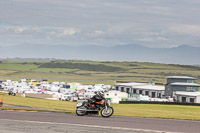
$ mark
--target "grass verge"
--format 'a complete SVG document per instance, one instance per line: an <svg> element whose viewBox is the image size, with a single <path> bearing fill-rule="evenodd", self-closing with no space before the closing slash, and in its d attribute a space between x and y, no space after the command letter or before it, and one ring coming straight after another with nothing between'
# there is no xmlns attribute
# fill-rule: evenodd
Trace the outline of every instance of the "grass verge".
<svg viewBox="0 0 200 133"><path fill-rule="evenodd" d="M137 117L150 118L157 118L170 119L191 120L195 120L200 121L200 106L192 106L172 105L166 105L136 104L113 104L110 106L113 106L115 111L114 115L117 116ZM49 110L49 112L71 113L75 113L76 107L76 103L74 102L60 101L49 100L43 99L29 98L17 96L10 96L6 94L0 93L0 98L4 99L4 104L11 105L26 106L36 108L40 108L45 110L37 110L38 111L48 111L44 109L47 109L63 110L65 111L53 111ZM30 111L37 111L35 110L27 109L24 110ZM11 110L23 110L25 109L9 109ZM5 108L4 108L0 108L6 110L10 110Z"/></svg>
<svg viewBox="0 0 200 133"><path fill-rule="evenodd" d="M59 111L45 110L37 110L33 109L35 110L29 109L22 109L8 108L4 108L0 107L0 110L15 111L26 112L48 112L61 113L71 113L73 112L63 111Z"/></svg>

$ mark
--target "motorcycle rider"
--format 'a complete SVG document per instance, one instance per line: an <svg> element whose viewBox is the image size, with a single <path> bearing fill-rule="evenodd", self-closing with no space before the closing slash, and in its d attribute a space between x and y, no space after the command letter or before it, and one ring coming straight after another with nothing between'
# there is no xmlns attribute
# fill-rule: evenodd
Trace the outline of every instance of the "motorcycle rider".
<svg viewBox="0 0 200 133"><path fill-rule="evenodd" d="M91 107L91 109L95 109L96 107L96 102L101 102L104 98L105 100L104 96L104 92L102 91L98 91L96 95L95 95L90 99L88 100L89 104L90 105L94 104L94 107Z"/></svg>

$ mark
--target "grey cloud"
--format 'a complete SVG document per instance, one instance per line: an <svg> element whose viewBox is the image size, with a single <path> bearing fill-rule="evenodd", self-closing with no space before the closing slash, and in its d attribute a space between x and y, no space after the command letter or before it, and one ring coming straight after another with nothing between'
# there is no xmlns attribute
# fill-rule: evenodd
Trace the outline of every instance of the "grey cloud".
<svg viewBox="0 0 200 133"><path fill-rule="evenodd" d="M84 45L88 44L103 45L114 45L132 43L136 43L152 47L170 47L187 43L190 45L199 46L199 30L200 18L198 17L200 14L200 8L199 10L200 2L197 0L151 0L153 1L145 0L134 1L132 0L77 0L55 0L1 0L0 3L0 45L9 45L25 43L45 43L54 45L58 44L75 45Z"/></svg>

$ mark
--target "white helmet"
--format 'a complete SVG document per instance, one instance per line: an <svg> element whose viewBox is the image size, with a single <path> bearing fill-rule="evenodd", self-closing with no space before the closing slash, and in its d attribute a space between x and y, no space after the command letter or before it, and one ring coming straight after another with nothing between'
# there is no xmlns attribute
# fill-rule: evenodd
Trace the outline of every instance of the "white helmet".
<svg viewBox="0 0 200 133"><path fill-rule="evenodd" d="M104 96L104 92L102 91L98 91L97 95L98 94L101 98L102 97Z"/></svg>

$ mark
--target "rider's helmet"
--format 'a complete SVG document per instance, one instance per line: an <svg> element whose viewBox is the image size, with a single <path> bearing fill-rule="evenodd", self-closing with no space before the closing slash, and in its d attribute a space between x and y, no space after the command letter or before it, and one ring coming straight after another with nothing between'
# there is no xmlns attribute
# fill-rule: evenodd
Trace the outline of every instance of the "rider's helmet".
<svg viewBox="0 0 200 133"><path fill-rule="evenodd" d="M100 91L97 92L97 96L98 94L101 98L102 97L104 96L104 92L100 90Z"/></svg>

